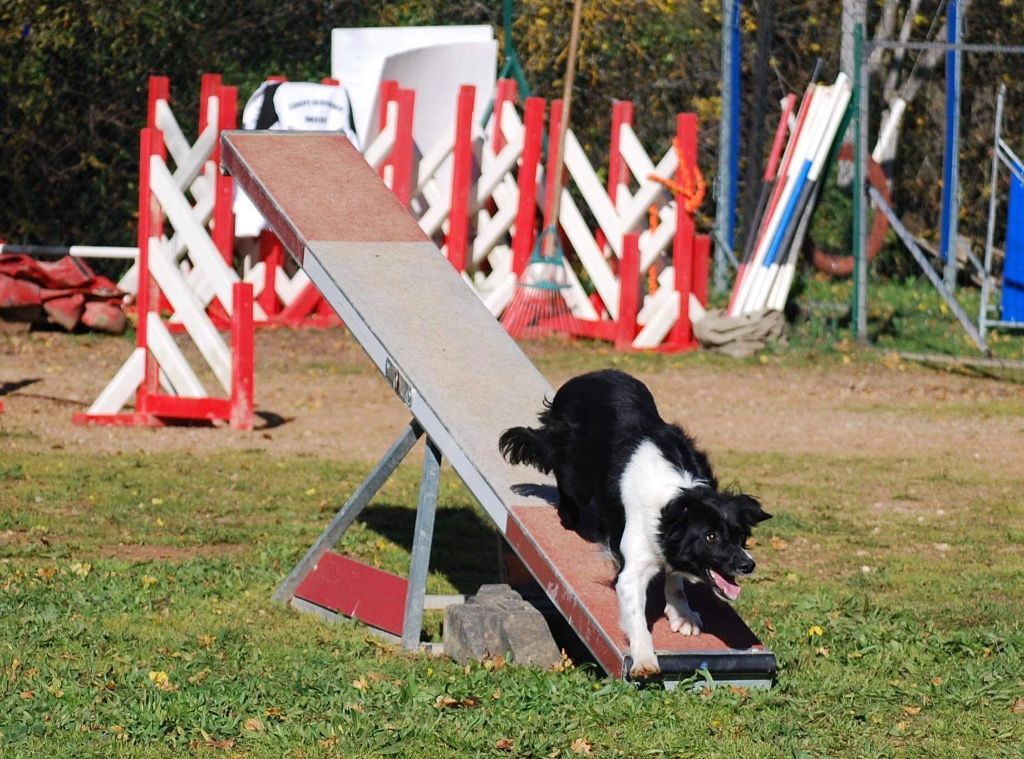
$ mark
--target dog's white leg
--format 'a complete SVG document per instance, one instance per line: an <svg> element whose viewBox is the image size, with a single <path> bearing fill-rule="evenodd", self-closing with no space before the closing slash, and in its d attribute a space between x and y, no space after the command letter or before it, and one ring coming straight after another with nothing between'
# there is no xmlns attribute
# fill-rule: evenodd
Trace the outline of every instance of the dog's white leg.
<svg viewBox="0 0 1024 759"><path fill-rule="evenodd" d="M625 565L617 580L616 588L620 609L620 623L629 640L632 663L629 675L634 678L645 678L659 673L660 669L654 650L652 638L647 626L646 613L646 589L651 580L659 572L656 562L631 559L626 555Z"/></svg>
<svg viewBox="0 0 1024 759"><path fill-rule="evenodd" d="M700 634L702 623L700 615L691 608L686 597L683 577L679 572L667 571L665 577L665 591L666 603L665 612L672 630L686 636L695 636Z"/></svg>

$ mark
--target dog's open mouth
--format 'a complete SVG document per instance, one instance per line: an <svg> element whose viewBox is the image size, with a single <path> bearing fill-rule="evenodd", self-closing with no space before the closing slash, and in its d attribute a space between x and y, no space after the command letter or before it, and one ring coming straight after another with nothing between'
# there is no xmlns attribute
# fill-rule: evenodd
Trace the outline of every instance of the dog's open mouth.
<svg viewBox="0 0 1024 759"><path fill-rule="evenodd" d="M737 600L741 592L741 587L735 582L712 569L707 569L708 577L715 593L721 599L731 603Z"/></svg>

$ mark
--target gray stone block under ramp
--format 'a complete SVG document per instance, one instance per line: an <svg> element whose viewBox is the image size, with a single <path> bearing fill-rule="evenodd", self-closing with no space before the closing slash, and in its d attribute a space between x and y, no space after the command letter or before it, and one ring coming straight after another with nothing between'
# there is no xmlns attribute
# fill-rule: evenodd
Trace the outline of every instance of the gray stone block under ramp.
<svg viewBox="0 0 1024 759"><path fill-rule="evenodd" d="M266 218L290 254L296 259L410 410L411 415L453 467L561 613L566 617L602 666L613 676L622 677L628 669L628 651L618 626L614 591L607 582L609 571L598 547L572 532L562 530L548 500L554 496L553 482L531 469L508 466L496 447L500 433L509 426L533 424L551 387L355 149L340 134L227 131L223 136L222 163ZM704 609L706 628L728 630L727 643L713 632L692 638L661 634L655 625L659 659L667 677L678 679L704 667L724 681L767 685L775 672L775 661L728 606L713 604Z"/></svg>

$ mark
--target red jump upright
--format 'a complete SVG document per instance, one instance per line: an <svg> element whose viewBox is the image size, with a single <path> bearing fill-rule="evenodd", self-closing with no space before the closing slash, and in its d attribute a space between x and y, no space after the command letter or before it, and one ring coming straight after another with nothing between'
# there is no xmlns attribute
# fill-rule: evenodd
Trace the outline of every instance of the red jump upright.
<svg viewBox="0 0 1024 759"><path fill-rule="evenodd" d="M231 267L233 239L230 199L233 193L232 178L222 175L210 156L218 154L220 127L234 121L234 89L221 87L218 76L210 75L203 78L202 133L191 148L184 141L168 105L169 91L166 77L151 78L149 119L170 129L169 134L150 126L140 134L140 153L136 348L87 412L73 414L74 423L157 426L173 422L223 422L240 429L251 429L253 422L253 313L264 314L253 302L252 285L242 282ZM193 341L227 396L211 395L189 363L162 317L167 312ZM198 206L206 197L214 229L207 227L207 214ZM192 269L185 274L177 259L186 254ZM218 333L218 325L230 331L229 344ZM190 203L187 192L197 199L195 207ZM175 231L170 237L164 232L167 225ZM170 159L176 164L173 175L168 166ZM134 410L122 410L134 399Z"/></svg>

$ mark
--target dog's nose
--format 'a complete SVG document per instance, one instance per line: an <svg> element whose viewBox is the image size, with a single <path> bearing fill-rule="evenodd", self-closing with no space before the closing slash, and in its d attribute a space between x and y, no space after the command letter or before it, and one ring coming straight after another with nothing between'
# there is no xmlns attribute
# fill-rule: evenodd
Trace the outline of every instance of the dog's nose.
<svg viewBox="0 0 1024 759"><path fill-rule="evenodd" d="M737 564L737 574L750 574L755 570L756 565L753 559L745 556L746 557L741 558Z"/></svg>

